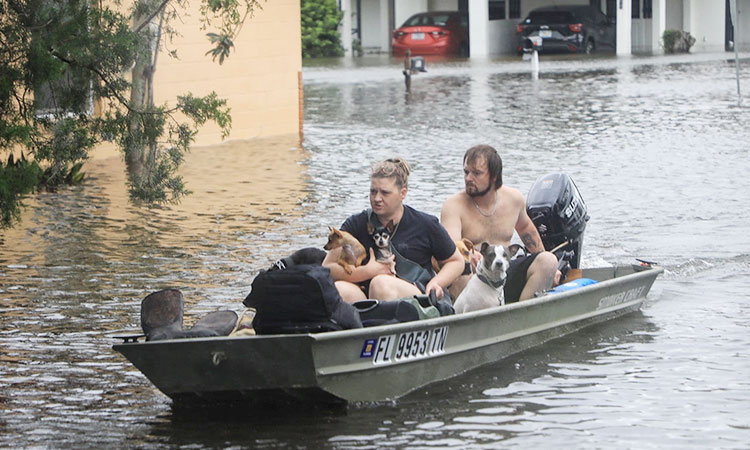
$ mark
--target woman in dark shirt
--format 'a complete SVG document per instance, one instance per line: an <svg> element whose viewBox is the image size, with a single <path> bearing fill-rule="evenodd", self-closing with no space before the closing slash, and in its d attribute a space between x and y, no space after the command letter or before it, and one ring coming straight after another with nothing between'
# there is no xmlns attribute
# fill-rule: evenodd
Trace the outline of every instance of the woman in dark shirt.
<svg viewBox="0 0 750 450"><path fill-rule="evenodd" d="M370 200L371 210L350 216L340 228L350 233L362 243L368 251L369 259L348 275L337 263L341 249L335 249L328 253L323 264L330 269L339 291L345 301L352 302L368 298L383 300L392 300L411 296L435 290L438 298L442 298L444 288L454 281L463 271L464 262L454 243L436 217L416 210L403 204L407 191L407 183L410 170L406 161L400 158L390 158L373 166L370 181ZM392 273L390 268L392 259L377 262L373 250L375 245L367 230L370 213L374 215L373 219L385 225L392 220L397 227L391 239L392 247L403 257L431 272L431 257L435 258L442 263L442 270L423 285ZM397 273L401 274L397 261Z"/></svg>

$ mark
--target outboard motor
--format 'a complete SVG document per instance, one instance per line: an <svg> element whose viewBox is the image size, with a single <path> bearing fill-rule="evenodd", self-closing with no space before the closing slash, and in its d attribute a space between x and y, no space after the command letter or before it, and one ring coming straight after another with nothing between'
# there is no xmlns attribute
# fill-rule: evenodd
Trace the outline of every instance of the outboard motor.
<svg viewBox="0 0 750 450"><path fill-rule="evenodd" d="M570 268L579 268L584 229L589 218L585 204L574 182L566 173L551 173L538 178L530 189L527 200L527 213L536 226L546 250L553 250L558 259L569 258Z"/></svg>

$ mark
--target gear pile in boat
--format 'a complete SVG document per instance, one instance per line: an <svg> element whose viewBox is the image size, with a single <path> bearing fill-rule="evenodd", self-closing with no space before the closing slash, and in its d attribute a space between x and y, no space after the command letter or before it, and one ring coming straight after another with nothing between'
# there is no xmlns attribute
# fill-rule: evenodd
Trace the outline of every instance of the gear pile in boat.
<svg viewBox="0 0 750 450"><path fill-rule="evenodd" d="M205 316L189 329L183 329L183 296L179 290L169 289L150 294L141 303L141 324L147 341L203 337L257 334L284 334L313 333L382 325L438 317L455 313L449 301L439 301L433 296L421 295L394 301L382 302L372 299L365 300L351 304L344 302L337 291L329 269L317 264L295 264L291 258L284 258L284 266L275 262L271 269L259 272L252 284L252 290L242 303L249 309L241 318L233 311L216 311ZM252 317L252 324L248 324L248 317Z"/></svg>

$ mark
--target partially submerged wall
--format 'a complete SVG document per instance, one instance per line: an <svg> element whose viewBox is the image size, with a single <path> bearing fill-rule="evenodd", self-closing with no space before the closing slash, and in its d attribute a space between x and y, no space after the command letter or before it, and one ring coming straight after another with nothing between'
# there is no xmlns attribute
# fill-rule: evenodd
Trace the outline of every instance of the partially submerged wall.
<svg viewBox="0 0 750 450"><path fill-rule="evenodd" d="M166 50L176 49L179 59L170 58L165 50L159 54L155 75L155 103L173 102L177 95L191 92L196 95L205 95L213 91L228 101L232 117L232 130L228 139L237 140L301 133L301 45L300 0L274 0L261 3L263 9L246 19L231 55L220 65L204 54L212 48L206 36L207 30L200 30L198 1L190 3L190 15L181 23L175 21L174 25L182 35L166 46ZM198 134L196 145L210 145L222 142L219 127L209 123Z"/></svg>

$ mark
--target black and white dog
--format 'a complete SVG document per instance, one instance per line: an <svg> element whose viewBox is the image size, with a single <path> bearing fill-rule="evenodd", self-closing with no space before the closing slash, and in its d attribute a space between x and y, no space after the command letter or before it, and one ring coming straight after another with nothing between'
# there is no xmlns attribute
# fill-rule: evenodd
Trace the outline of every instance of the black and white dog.
<svg viewBox="0 0 750 450"><path fill-rule="evenodd" d="M472 276L464 289L458 297L454 305L456 313L461 313L479 310L496 306L504 306L504 287L506 280L506 273L508 269L511 257L517 253L521 246L516 243L508 247L491 245L484 241L480 248L481 258L476 269L476 273Z"/></svg>
<svg viewBox="0 0 750 450"><path fill-rule="evenodd" d="M367 223L368 231L376 245L375 254L377 261L386 261L393 253L391 249L391 238L395 230L395 226L392 220L385 226L376 226L371 223ZM391 262L391 272L395 274L395 262Z"/></svg>

